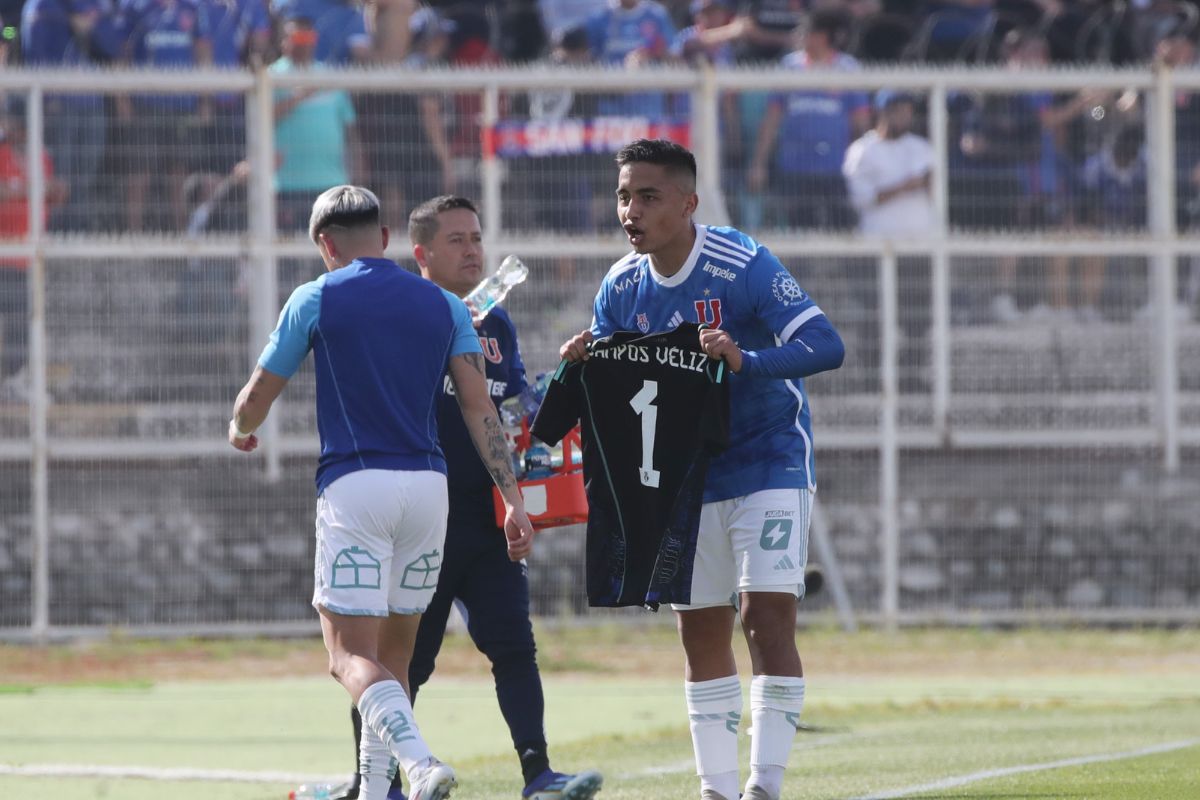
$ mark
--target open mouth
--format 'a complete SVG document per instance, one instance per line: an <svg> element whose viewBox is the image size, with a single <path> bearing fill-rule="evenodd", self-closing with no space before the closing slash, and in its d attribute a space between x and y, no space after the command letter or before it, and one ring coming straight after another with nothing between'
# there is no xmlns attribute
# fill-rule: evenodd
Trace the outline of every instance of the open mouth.
<svg viewBox="0 0 1200 800"><path fill-rule="evenodd" d="M634 247L638 247L644 240L644 231L636 226L631 225L627 225L623 226L629 240Z"/></svg>

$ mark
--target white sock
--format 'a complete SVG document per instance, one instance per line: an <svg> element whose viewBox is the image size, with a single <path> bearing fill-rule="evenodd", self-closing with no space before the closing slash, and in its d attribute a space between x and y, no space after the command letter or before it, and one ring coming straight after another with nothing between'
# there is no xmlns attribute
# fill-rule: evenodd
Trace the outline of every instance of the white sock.
<svg viewBox="0 0 1200 800"><path fill-rule="evenodd" d="M805 681L804 677L770 676L760 675L753 678L751 684L751 772L746 786L757 786L776 798L780 797L784 772L799 723L805 695Z"/></svg>
<svg viewBox="0 0 1200 800"><path fill-rule="evenodd" d="M359 772L362 777L359 793L360 800L385 800L390 789L398 764L386 745L372 729L364 725L362 729L359 757Z"/></svg>
<svg viewBox="0 0 1200 800"><path fill-rule="evenodd" d="M737 675L699 682L685 682L685 691L697 768L701 781L701 789L711 789L729 800L736 800L738 793L738 732L743 706L741 684Z"/></svg>
<svg viewBox="0 0 1200 800"><path fill-rule="evenodd" d="M368 687L359 699L358 708L363 721L364 737L368 728L374 732L410 777L415 766L425 764L432 756L417 727L409 699L400 683L394 679L377 682Z"/></svg>

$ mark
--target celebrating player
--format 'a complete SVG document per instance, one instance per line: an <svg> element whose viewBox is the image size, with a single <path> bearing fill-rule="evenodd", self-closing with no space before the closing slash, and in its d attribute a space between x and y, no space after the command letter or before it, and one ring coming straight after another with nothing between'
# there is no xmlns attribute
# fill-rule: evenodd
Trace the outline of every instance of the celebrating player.
<svg viewBox="0 0 1200 800"><path fill-rule="evenodd" d="M810 414L802 378L841 366L844 344L821 310L766 248L736 229L697 225L691 220L697 206L695 158L687 149L668 141L640 139L618 152L617 215L633 248L606 276L595 299L593 325L561 346L561 355L571 361L589 358L588 343L621 330L663 331L689 320L710 325L698 335L707 355L724 360L730 369L730 447L711 461L705 486L689 605L674 605L686 658L685 690L702 800L738 800L738 726L742 711L742 694L732 647L735 608L739 610L752 661L751 704L751 772L744 791L744 800L780 800L784 769L802 710L805 684L795 640L796 599L803 595L809 519L815 485Z"/></svg>
<svg viewBox="0 0 1200 800"><path fill-rule="evenodd" d="M529 605L529 585L525 565L507 559L504 533L495 527L491 483L487 466L472 446L470 433L459 410L453 385L447 381L438 399L438 433L446 459L450 500L445 552L435 594L420 621L408 675L412 698L432 675L452 604L461 601L473 643L491 660L497 696L521 764L527 800L590 800L599 789L603 778L595 771L564 775L550 770L544 729L544 695L536 661ZM473 202L461 196L438 196L418 206L409 217L409 237L422 275L458 297L465 297L483 277L484 259L480 222ZM479 324L476 332L485 355L487 381L494 404L518 394L527 386L514 326L505 312L497 306ZM358 777L334 797L346 800L359 796ZM356 737L362 729L357 710L353 711ZM393 800L403 800L399 785L388 795Z"/></svg>
<svg viewBox="0 0 1200 800"><path fill-rule="evenodd" d="M310 349L315 353L317 415L322 449L317 471L316 570L313 603L319 612L332 675L347 689L364 722L360 756L364 799L381 800L389 793L394 758L410 779L410 800L441 800L457 785L454 770L433 757L417 728L405 683L420 616L434 594L443 555L447 509L446 462L439 447L436 421L430 415L448 367L467 429L506 505L505 531L509 558L519 560L530 552L533 538L496 413L487 389L484 357L467 308L459 298L404 270L383 256L388 239L375 194L358 186L337 186L319 195L313 207L308 231L329 271L293 291L250 379L237 398L228 433L230 444L247 453L258 447L255 431Z"/></svg>

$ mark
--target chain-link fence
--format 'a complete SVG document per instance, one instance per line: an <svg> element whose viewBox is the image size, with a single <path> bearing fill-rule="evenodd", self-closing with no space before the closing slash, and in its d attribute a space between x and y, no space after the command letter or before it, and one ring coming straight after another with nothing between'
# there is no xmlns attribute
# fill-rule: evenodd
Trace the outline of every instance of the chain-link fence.
<svg viewBox="0 0 1200 800"><path fill-rule="evenodd" d="M1167 72L889 71L844 73L643 71L635 85L620 71L497 70L485 72L3 73L0 88L23 101L4 118L8 194L0 210L0 609L0 628L15 636L107 626L193 631L312 626L308 595L316 440L311 369L295 376L264 430L260 455L238 456L222 440L230 406L290 290L322 269L303 232L314 195L336 182L362 182L378 191L394 235L389 255L411 266L404 228L409 209L432 194L457 191L479 201L489 263L515 251L532 275L507 301L530 373L554 368L559 343L588 324L596 286L626 248L615 225L613 152L635 136L664 136L691 145L700 162L700 223L735 223L773 249L839 328L849 353L843 369L811 379L822 523L855 610L887 621L953 619L1195 619L1200 605L1200 536L1195 450L1200 438L1200 325L1196 325L1200 244L1191 237L1197 152L1188 113L1200 74ZM582 530L547 533L530 565L537 614L582 616ZM830 606L827 594L805 601L804 609Z"/></svg>

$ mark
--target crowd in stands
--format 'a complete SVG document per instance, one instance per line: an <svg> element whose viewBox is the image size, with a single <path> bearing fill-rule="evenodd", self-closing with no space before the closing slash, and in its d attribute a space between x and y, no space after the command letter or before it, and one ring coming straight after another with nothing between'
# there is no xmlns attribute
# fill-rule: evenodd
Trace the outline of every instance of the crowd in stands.
<svg viewBox="0 0 1200 800"><path fill-rule="evenodd" d="M399 0L194 0L3 0L6 61L40 67L122 65L175 68L265 66L276 72L354 65L437 66L546 63L622 65L635 70L658 64L755 65L846 70L895 62L1001 64L1013 69L1068 63L1134 64L1157 60L1180 67L1194 63L1197 10L1194 3L1132 0L486 0L430 2ZM1088 91L1070 96L1043 93L952 96L951 170L956 226L1144 225L1145 210L1129 199L1145 178L1139 97ZM69 191L51 214L56 229L182 230L195 197L204 195L245 156L243 101L238 95L49 95L45 120L48 150ZM398 213L431 193L470 188L475 170L460 163L478 153L478 97L297 91L276 101L280 224L295 226L309 196L334 182L356 179L380 186ZM869 93L799 92L747 93L721 98L724 185L740 225L843 229L872 216L865 151L881 146ZM654 119L687 118L687 97L651 92L604 96L543 92L506 100L505 111L541 120L620 115ZM576 230L592 225L588 197L565 173L586 163L569 155L559 163L542 162L536 169L551 176L524 182L549 202L563 229ZM1200 177L1195 131L1200 125L1200 101L1179 101L1181 222L1189 222ZM904 134L923 127L924 99L917 97ZM19 124L19 97L7 101L8 125ZM911 192L926 193L926 181L907 178ZM846 159L852 142L865 136L855 158ZM880 186L889 198L906 199L891 186Z"/></svg>
<svg viewBox="0 0 1200 800"><path fill-rule="evenodd" d="M894 63L996 65L1015 70L1065 64L1195 64L1196 3L1158 0L449 0L160 0L0 0L5 61L35 67L262 67L278 73L359 65L400 65L412 69L504 64L603 65L639 71L660 64L851 70ZM929 229L932 157L923 135L928 104L922 96L811 91L730 93L720 99L723 186L731 217L744 228L852 229L883 236ZM968 228L1130 229L1146 226L1144 100L1135 92L953 94L949 99L951 224ZM49 217L53 231L169 231L244 224L244 214L194 216L199 201L227 196L236 211L238 165L246 156L244 100L237 94L120 95L48 94L44 108L48 167L58 178ZM478 191L479 94L356 93L296 90L275 97L278 225L302 230L312 196L332 184L354 181L376 186L397 223L412 205L437 192ZM577 232L603 227L608 154L591 152L533 152L517 149L509 164L509 222ZM661 123L665 131L689 117L688 96L648 91L611 95L566 90L503 97L504 117L542 123L635 116ZM1181 94L1177 103L1178 223L1188 227L1200 209L1200 98ZM22 97L10 94L3 107L6 130L21 125ZM10 181L0 202L17 202L17 183ZM18 220L0 236L24 233Z"/></svg>

